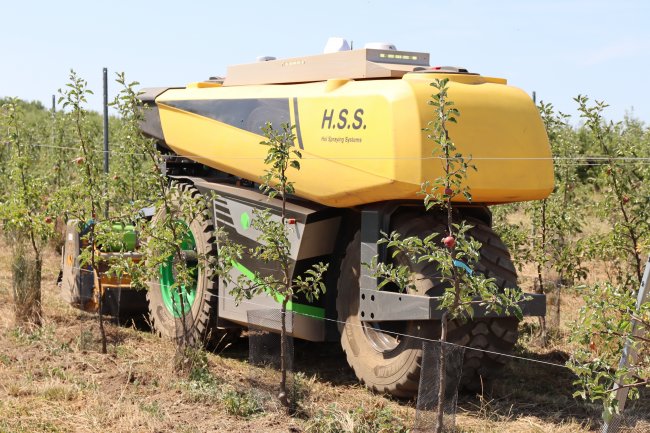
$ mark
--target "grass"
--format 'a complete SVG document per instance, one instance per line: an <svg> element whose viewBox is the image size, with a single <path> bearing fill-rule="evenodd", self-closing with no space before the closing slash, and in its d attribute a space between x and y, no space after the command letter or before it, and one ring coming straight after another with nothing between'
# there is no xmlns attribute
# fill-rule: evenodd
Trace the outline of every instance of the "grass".
<svg viewBox="0 0 650 433"><path fill-rule="evenodd" d="M369 407L361 405L351 410L346 410L341 408L335 403L330 405L324 409L320 409L306 422L305 431L308 433L335 433L344 432L367 433L405 433L409 431L403 420L396 416L391 408L380 402Z"/></svg>
<svg viewBox="0 0 650 433"><path fill-rule="evenodd" d="M151 402L144 402L140 403L140 410L155 419L162 420L165 415L163 410L160 405L156 400Z"/></svg>
<svg viewBox="0 0 650 433"><path fill-rule="evenodd" d="M0 245L0 406L0 433L37 432L251 432L406 432L413 427L415 412L413 401L399 401L370 393L357 382L337 344L296 342L294 366L299 373L293 376L298 387L297 410L292 418L275 401L278 371L250 366L246 361L247 339L239 339L218 355L201 351L192 354L192 367L182 375L174 371L175 346L145 331L107 323L109 355L98 354L99 336L96 317L71 308L60 299L55 283L60 258L52 252L46 256L43 283L44 327L33 333L15 329L12 320L10 278L5 249ZM572 399L571 374L566 369L520 361L509 362L501 379L481 397L461 394L456 417L460 432L501 433L565 432L586 433L598 428L599 408ZM579 295L568 293L563 298L563 319L548 348L539 347L536 336L538 323L529 319L522 327L522 338L517 350L518 355L561 364L571 349L563 343L579 302ZM640 401L635 405L636 414L650 413L650 409Z"/></svg>
<svg viewBox="0 0 650 433"><path fill-rule="evenodd" d="M245 419L249 419L255 415L264 412L264 403L263 396L257 393L253 390L242 391L232 390L228 390L223 394L222 399L225 408L228 413L237 417Z"/></svg>

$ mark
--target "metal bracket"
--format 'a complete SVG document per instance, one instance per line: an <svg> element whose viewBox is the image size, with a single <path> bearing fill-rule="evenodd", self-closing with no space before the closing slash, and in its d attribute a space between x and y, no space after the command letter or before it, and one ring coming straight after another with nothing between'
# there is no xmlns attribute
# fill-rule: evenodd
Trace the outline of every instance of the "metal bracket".
<svg viewBox="0 0 650 433"><path fill-rule="evenodd" d="M444 311L439 308L442 298L382 291L370 289L360 289L360 321L365 322L388 321L419 320L440 320ZM527 294L529 299L518 303L524 316L546 316L546 296L542 294ZM474 308L473 318L513 317L512 311L499 314L492 311L488 311L486 307L477 304ZM477 297L476 302L481 301Z"/></svg>
<svg viewBox="0 0 650 433"><path fill-rule="evenodd" d="M373 257L377 256L379 262L385 260L386 252L385 246L376 244L381 237L381 231L388 232L390 227L389 224L391 215L404 203L392 202L387 203L373 204L364 207L361 214L361 231L359 284L361 288L372 289L376 289L378 284L377 278L373 277L369 268L363 263L371 263Z"/></svg>
<svg viewBox="0 0 650 433"><path fill-rule="evenodd" d="M421 320L440 320L444 311L439 308L442 298L383 291L378 290L378 281L364 263L370 263L375 255L380 262L385 259L386 253L385 248L376 246L382 231L388 232L390 217L400 205L393 202L366 206L362 211L361 220L360 269L359 275L360 295L360 318L361 322L386 321ZM529 299L518 304L524 316L546 316L546 296L542 294L527 294ZM478 305L479 299L476 299L477 304L473 309L473 318L513 317L513 312L505 312L500 315L487 310L485 306Z"/></svg>

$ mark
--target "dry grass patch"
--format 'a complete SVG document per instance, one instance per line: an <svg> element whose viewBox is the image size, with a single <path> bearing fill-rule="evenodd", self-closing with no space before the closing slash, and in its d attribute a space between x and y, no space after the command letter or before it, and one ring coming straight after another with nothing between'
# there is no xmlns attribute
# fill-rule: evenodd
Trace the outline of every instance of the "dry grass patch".
<svg viewBox="0 0 650 433"><path fill-rule="evenodd" d="M415 401L400 401L370 393L358 383L336 343L295 342L295 367L303 388L299 409L294 417L288 417L272 397L257 398L256 390L273 391L277 385L277 371L252 367L247 363L247 340L243 337L218 354L200 352L205 361L184 377L173 372L174 345L140 329L107 324L109 355L100 355L96 317L73 309L61 301L55 282L60 258L52 252L46 256L43 290L44 327L33 334L14 329L11 306L10 278L4 254L0 252L0 405L0 432L152 432L274 432L377 431L394 432L413 427L415 415ZM587 432L596 430L599 409L576 401L572 397L572 377L568 370L521 361L511 361L500 380L480 398L461 394L457 419L460 432ZM562 298L564 314L559 333L547 349L536 345L534 335L536 322L530 319L523 327L523 339L517 350L519 355L561 364L569 350L563 341L580 299L570 294ZM252 375L257 379L255 386L250 385Z"/></svg>

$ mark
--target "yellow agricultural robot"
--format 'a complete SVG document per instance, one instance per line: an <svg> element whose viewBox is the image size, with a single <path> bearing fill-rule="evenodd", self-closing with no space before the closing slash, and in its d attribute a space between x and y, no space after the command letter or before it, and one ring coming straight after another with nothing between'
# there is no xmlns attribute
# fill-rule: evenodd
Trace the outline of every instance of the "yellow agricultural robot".
<svg viewBox="0 0 650 433"><path fill-rule="evenodd" d="M436 301L444 289L436 280L419 279L415 293L401 293L396 289L377 290L378 282L363 265L379 254L379 260L391 260L376 244L382 232L396 231L405 236L445 233L444 215L424 210L419 192L422 182L442 176L441 161L431 158L432 144L423 130L434 114L428 103L434 90L430 85L435 79L449 78L449 96L461 113L458 124L450 126L450 135L462 154L471 155L477 168L467 179L474 201L456 203L458 216L474 226L470 234L482 243L479 271L495 279L502 288L517 286L517 275L506 247L491 227L490 205L546 198L553 188L553 172L549 144L538 110L526 92L507 85L506 79L487 77L457 67L431 67L427 53L400 51L389 45L375 44L363 49L334 51L318 55L284 59L264 58L254 63L229 67L225 78L213 78L182 87L145 89L140 99L149 108L142 129L168 156L165 170L183 194L201 194L212 197L210 220L189 222L188 248L202 254L216 253L212 231L221 226L235 242L254 247L258 233L250 225L255 209L267 209L279 215L280 203L259 192L258 186L265 169L262 128L266 122L295 124L296 143L302 153L301 170L290 173L296 192L289 200L293 269L296 276L316 262L330 263L324 296L312 302L297 296L290 304L289 335L312 341L339 341L355 374L368 388L402 397L417 394L422 355L422 340L416 337L438 338L441 312ZM218 328L246 326L252 313L276 312L280 307L271 296L261 295L237 305L223 282L200 268L195 286L186 294L192 307L184 317L173 307L172 276L162 273L148 293L150 319L157 333L174 339L178 320L189 320L196 334L202 337ZM518 338L518 319L477 311L473 320L451 324L449 340L478 350L466 350L462 382L469 388L492 376L505 361L498 353L509 353ZM545 301L542 294L520 304L525 315L545 315ZM269 266L244 258L231 272L248 276ZM280 323L267 322L267 329L279 332ZM413 271L427 274L414 265Z"/></svg>

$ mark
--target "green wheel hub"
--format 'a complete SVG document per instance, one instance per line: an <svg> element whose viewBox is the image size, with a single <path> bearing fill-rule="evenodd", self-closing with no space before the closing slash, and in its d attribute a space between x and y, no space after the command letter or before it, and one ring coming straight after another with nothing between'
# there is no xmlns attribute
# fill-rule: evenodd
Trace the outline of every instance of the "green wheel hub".
<svg viewBox="0 0 650 433"><path fill-rule="evenodd" d="M193 283L175 287L174 262L174 257L170 256L165 263L160 266L160 289L163 302L167 310L176 318L182 318L183 312L186 314L190 311L196 298L198 270L196 265L189 267L190 274L193 278ZM184 230L183 239L180 247L184 250L191 250L196 252L196 241L189 227L185 222L179 221L179 226Z"/></svg>

